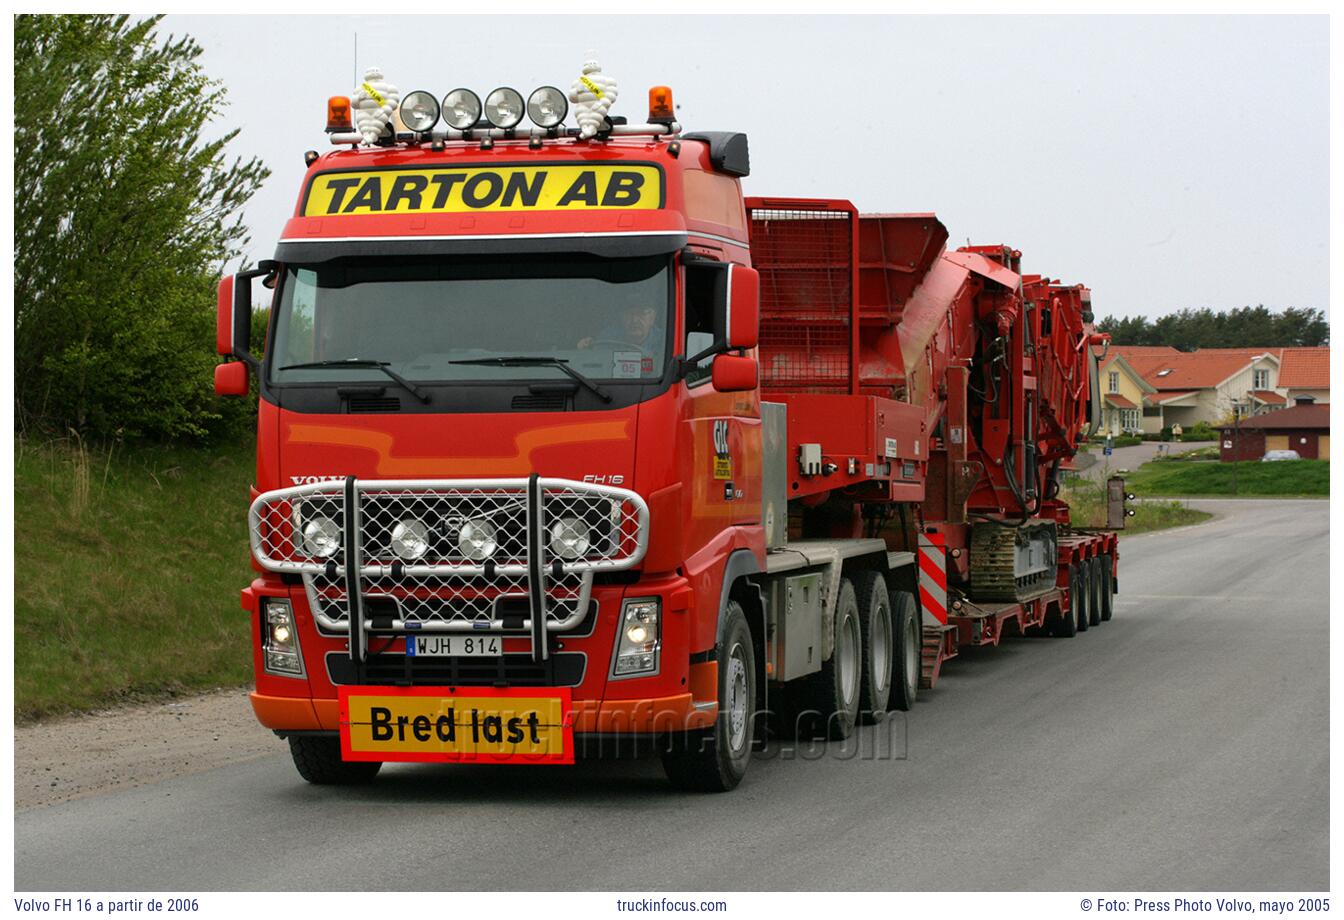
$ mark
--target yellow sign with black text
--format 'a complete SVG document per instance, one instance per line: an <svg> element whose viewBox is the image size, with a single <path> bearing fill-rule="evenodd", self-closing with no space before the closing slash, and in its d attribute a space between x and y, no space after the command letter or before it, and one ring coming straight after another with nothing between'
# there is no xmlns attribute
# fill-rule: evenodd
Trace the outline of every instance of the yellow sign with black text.
<svg viewBox="0 0 1344 920"><path fill-rule="evenodd" d="M593 164L550 164L545 165L433 167L429 168L318 172L310 183L303 210L304 217L327 216L426 213L467 213L508 211L557 211L599 209L650 210L663 206L663 177L659 166L633 163Z"/></svg>
<svg viewBox="0 0 1344 920"><path fill-rule="evenodd" d="M413 760L465 759L567 762L572 758L572 729L566 725L565 701L559 696L431 695L349 694L345 696L341 729L343 746L354 759Z"/></svg>

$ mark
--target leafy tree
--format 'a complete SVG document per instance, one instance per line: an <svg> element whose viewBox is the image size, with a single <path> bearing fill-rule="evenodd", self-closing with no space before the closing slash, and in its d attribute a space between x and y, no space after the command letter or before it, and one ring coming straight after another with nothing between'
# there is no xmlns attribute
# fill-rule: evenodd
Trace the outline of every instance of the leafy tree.
<svg viewBox="0 0 1344 920"><path fill-rule="evenodd" d="M214 290L225 263L240 257L248 239L239 212L270 173L258 159L226 161L224 149L237 130L213 140L202 139L207 123L225 107L224 90L196 63L202 49L190 38L157 35L158 17L133 22L128 16L20 15L15 18L15 113L15 286L16 406L21 423L101 435L202 436L226 420L212 392Z"/></svg>
<svg viewBox="0 0 1344 920"><path fill-rule="evenodd" d="M1216 312L1209 308L1186 309L1151 320L1146 317L1105 317L1098 324L1099 331L1111 333L1113 342L1119 345L1148 346L1171 346L1183 351L1210 348L1317 346L1329 344L1329 325L1320 309L1290 307L1278 314L1261 305Z"/></svg>

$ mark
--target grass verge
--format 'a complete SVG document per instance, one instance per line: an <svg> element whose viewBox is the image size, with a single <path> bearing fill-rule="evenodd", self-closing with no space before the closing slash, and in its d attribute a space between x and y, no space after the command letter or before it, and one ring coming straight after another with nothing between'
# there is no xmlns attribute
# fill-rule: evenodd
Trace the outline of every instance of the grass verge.
<svg viewBox="0 0 1344 920"><path fill-rule="evenodd" d="M1158 461L1144 464L1126 476L1127 487L1140 496L1170 495L1193 496L1329 496L1329 461L1298 460L1277 462L1248 461L1235 463Z"/></svg>
<svg viewBox="0 0 1344 920"><path fill-rule="evenodd" d="M1173 500L1169 501L1147 501L1135 504L1135 515L1127 519L1123 533L1139 533L1199 523L1213 517L1209 513L1191 508L1184 501ZM1104 484L1081 477L1066 481L1060 495L1070 506L1070 515L1073 525L1084 528L1104 528L1107 522L1107 504Z"/></svg>
<svg viewBox="0 0 1344 920"><path fill-rule="evenodd" d="M15 716L20 720L140 698L245 682L250 678L250 626L238 603L238 591L251 580L245 512L254 468L254 447L250 443L210 449L153 447L91 449L77 442L41 442L15 438Z"/></svg>

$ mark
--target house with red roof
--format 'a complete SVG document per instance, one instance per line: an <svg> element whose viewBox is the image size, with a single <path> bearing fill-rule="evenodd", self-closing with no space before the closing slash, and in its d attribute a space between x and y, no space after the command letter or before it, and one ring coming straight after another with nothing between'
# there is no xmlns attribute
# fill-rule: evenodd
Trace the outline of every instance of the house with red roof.
<svg viewBox="0 0 1344 920"><path fill-rule="evenodd" d="M1166 346L1112 346L1102 365L1103 390L1115 372L1133 372L1151 389L1142 395L1140 429L1152 433L1177 424L1185 428L1202 421L1215 426L1235 418L1248 418L1288 407L1301 399L1323 403L1329 403L1328 346L1308 348L1246 348L1202 349L1188 353ZM1284 380L1285 363L1290 374Z"/></svg>
<svg viewBox="0 0 1344 920"><path fill-rule="evenodd" d="M1329 405L1310 403L1300 404L1239 420L1233 425L1224 426L1220 433L1220 458L1223 462L1260 460L1269 450L1295 450L1302 459L1329 460Z"/></svg>

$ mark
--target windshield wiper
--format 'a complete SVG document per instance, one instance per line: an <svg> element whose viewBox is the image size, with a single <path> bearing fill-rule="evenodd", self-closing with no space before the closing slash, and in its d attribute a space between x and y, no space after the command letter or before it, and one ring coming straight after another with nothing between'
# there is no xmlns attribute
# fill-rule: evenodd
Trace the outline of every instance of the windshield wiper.
<svg viewBox="0 0 1344 920"><path fill-rule="evenodd" d="M558 368L570 377L590 390L606 403L611 402L612 397L596 383L569 366L567 359L545 356L509 356L501 357L455 360L447 362L456 365L474 365L508 367L551 366Z"/></svg>
<svg viewBox="0 0 1344 920"><path fill-rule="evenodd" d="M425 404L430 402L430 395L412 382L391 369L388 362L354 358L291 364L277 368L282 371L290 370L351 367L360 367L375 368L383 372Z"/></svg>

